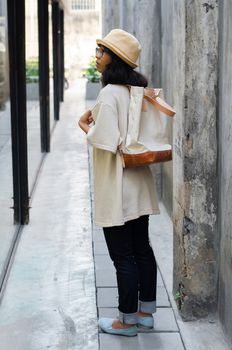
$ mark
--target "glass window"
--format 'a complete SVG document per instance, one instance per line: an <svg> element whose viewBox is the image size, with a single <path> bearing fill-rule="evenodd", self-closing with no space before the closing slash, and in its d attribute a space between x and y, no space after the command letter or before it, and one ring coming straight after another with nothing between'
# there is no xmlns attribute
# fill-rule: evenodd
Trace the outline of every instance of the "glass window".
<svg viewBox="0 0 232 350"><path fill-rule="evenodd" d="M12 159L11 134L11 119L10 102L9 79L9 73L7 29L6 0L0 2L0 284L3 277L5 266L14 238L16 230L13 220L13 200Z"/></svg>
<svg viewBox="0 0 232 350"><path fill-rule="evenodd" d="M76 10L95 10L96 8L95 0L71 0L71 9L75 11Z"/></svg>
<svg viewBox="0 0 232 350"><path fill-rule="evenodd" d="M28 170L29 192L31 192L39 167L41 159L40 123L40 114L39 91L39 70L38 37L38 16L37 1L31 0L25 0L26 7L26 11L25 15L26 19L26 78L27 100L27 126L28 148Z"/></svg>
<svg viewBox="0 0 232 350"><path fill-rule="evenodd" d="M53 90L54 92L53 83L53 46L52 27L52 7L50 3L48 8L49 10L49 88L50 104L49 109L50 107L50 131L52 132L54 125L55 122L54 117L54 95Z"/></svg>

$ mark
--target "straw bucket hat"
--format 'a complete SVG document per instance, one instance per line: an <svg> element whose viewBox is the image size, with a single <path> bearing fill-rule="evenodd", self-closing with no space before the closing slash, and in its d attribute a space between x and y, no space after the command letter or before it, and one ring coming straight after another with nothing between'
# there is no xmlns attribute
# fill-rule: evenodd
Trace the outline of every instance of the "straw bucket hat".
<svg viewBox="0 0 232 350"><path fill-rule="evenodd" d="M137 67L138 65L136 63L137 60L141 51L141 46L139 42L134 36L127 32L123 30L119 29L114 29L102 39L97 39L96 41L98 45L102 45L108 48L118 56L129 65L133 68Z"/></svg>

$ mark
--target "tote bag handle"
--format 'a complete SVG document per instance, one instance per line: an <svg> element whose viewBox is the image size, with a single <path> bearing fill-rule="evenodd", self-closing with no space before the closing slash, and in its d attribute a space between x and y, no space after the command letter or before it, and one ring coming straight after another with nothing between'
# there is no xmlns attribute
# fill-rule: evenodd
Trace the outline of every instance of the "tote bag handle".
<svg viewBox="0 0 232 350"><path fill-rule="evenodd" d="M144 88L144 98L147 100L157 109L169 116L172 117L176 114L175 110L162 99L159 96L160 89L148 88Z"/></svg>

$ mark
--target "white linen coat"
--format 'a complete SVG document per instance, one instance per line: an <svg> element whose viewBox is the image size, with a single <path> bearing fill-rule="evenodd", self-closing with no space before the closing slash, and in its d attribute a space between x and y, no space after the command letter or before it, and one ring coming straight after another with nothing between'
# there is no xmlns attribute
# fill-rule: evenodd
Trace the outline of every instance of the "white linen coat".
<svg viewBox="0 0 232 350"><path fill-rule="evenodd" d="M92 110L92 116L94 120L94 124L89 130L87 137L88 142L93 146L94 197L94 224L104 227L118 226L122 225L127 221L135 219L143 215L156 214L160 214L159 210L158 201L155 184L151 171L149 167L143 167L123 169L120 155L117 149L121 142L125 143L127 128L127 119L129 107L129 92L127 87L122 85L117 85L109 84L102 89L97 99L96 104Z"/></svg>

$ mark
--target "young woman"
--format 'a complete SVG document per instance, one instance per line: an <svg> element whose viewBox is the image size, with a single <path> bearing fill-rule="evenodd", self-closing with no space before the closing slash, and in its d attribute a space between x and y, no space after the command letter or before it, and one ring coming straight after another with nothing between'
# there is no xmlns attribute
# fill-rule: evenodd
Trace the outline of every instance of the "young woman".
<svg viewBox="0 0 232 350"><path fill-rule="evenodd" d="M127 128L127 119L129 108L129 92L128 85L147 87L147 79L134 69L141 50L141 46L136 38L130 34L120 29L113 29L105 38L97 40L96 59L96 68L102 75L103 88L98 97L97 102L93 109L83 114L79 121L79 125L87 135L88 142L93 145L94 169L94 222L104 228L103 229L110 256L116 269L119 298L119 319L103 318L99 320L99 327L106 333L130 336L137 335L138 327L153 328L154 323L152 315L156 310L156 288L157 270L156 261L151 247L149 243L148 228L149 214L159 214L157 197L153 178L149 167L123 169L118 147L121 143L125 143ZM94 126L90 126L93 121Z"/></svg>

